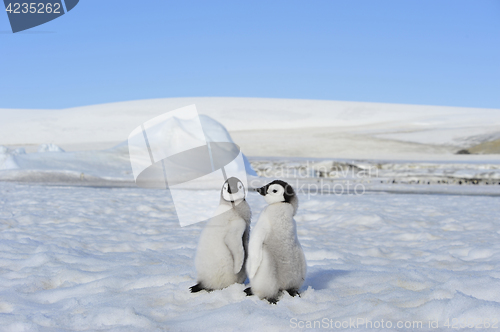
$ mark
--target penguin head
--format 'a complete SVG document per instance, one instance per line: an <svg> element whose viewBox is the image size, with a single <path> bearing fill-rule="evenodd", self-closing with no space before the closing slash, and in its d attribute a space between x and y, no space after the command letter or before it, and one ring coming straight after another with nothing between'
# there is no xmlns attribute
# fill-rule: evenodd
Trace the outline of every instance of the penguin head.
<svg viewBox="0 0 500 332"><path fill-rule="evenodd" d="M271 204L279 202L291 203L295 197L295 193L291 185L283 181L279 180L276 180L256 190L265 198L265 199L268 204Z"/></svg>
<svg viewBox="0 0 500 332"><path fill-rule="evenodd" d="M223 186L222 189L222 199L227 202L231 202L233 203L236 201L240 200L245 199L245 188L243 184L239 179L235 177L231 177L225 181Z"/></svg>

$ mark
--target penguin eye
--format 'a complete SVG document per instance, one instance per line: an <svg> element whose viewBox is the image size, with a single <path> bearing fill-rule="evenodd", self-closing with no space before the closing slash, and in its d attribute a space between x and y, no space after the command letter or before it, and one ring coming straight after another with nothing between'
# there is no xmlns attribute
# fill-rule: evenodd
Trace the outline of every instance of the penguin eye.
<svg viewBox="0 0 500 332"><path fill-rule="evenodd" d="M277 190L275 189L274 188L273 193L277 193Z"/></svg>

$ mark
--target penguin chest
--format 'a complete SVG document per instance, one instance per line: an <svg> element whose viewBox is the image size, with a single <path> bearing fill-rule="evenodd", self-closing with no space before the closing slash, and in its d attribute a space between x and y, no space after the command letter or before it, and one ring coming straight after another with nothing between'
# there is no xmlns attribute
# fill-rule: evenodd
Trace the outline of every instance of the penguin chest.
<svg viewBox="0 0 500 332"><path fill-rule="evenodd" d="M305 276L305 261L302 249L296 235L295 225L292 219L286 228L285 226L280 224L278 228L274 225L264 244L263 249L267 251L271 266L274 266L276 277L281 288L285 289L289 287L296 287L300 286Z"/></svg>

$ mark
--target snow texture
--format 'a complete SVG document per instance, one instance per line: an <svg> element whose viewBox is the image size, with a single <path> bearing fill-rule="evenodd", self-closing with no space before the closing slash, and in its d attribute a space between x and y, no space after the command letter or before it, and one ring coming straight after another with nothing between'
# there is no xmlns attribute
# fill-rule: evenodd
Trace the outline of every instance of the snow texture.
<svg viewBox="0 0 500 332"><path fill-rule="evenodd" d="M256 296L246 297L241 284L235 284L223 290L191 294L188 288L196 283L194 260L197 242L204 224L181 228L176 220L174 207L165 191L130 188L97 188L24 185L4 182L0 184L0 331L164 331L287 331L300 324L329 321L344 323L354 320L405 322L422 321L424 327L437 319L441 331L448 319L497 320L500 316L500 227L498 220L500 209L497 198L484 196L413 195L380 194L299 196L300 204L296 218L299 238L306 256L308 271L300 299L285 294L276 306L260 300ZM260 195L250 192L248 200L255 215L254 222L266 204ZM206 195L219 195L218 191L206 191ZM205 208L202 201L192 211ZM363 330L366 326L360 325L349 330Z"/></svg>
<svg viewBox="0 0 500 332"><path fill-rule="evenodd" d="M334 329L341 330L432 330L446 330L446 326L473 329L500 328L500 231L499 216L500 160L498 155L455 155L456 149L499 138L499 110L323 101L235 98L174 98L99 105L62 110L0 110L2 139L0 149L0 331L274 331ZM201 112L221 121L200 115L210 141L231 141L230 132L237 144L247 144L241 151L257 156L245 161L247 173L254 176L252 165L261 177L249 176L255 187L270 182L270 178L284 178L296 188L300 202L296 217L298 236L307 260L307 275L299 298L284 294L276 306L244 294L245 285L235 284L221 291L190 293L188 288L196 283L194 256L204 222L180 228L169 191L135 188L126 144L120 144L136 126L162 113L194 103ZM209 199L220 196L219 190L197 190L201 198L190 210L194 218L206 212ZM266 204L261 196L251 191L248 196L255 222ZM323 159L272 158L280 155L318 157ZM336 184L348 189L338 194ZM188 198L193 190L180 190ZM37 181L48 186L29 184ZM353 185L364 188L352 191Z"/></svg>

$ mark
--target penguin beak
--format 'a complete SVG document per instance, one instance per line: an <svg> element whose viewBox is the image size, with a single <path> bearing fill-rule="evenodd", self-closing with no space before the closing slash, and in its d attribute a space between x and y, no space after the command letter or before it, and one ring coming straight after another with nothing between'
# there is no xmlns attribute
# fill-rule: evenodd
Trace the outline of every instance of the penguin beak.
<svg viewBox="0 0 500 332"><path fill-rule="evenodd" d="M258 188L257 191L260 195L265 196L266 194L266 187L264 186L265 187Z"/></svg>

